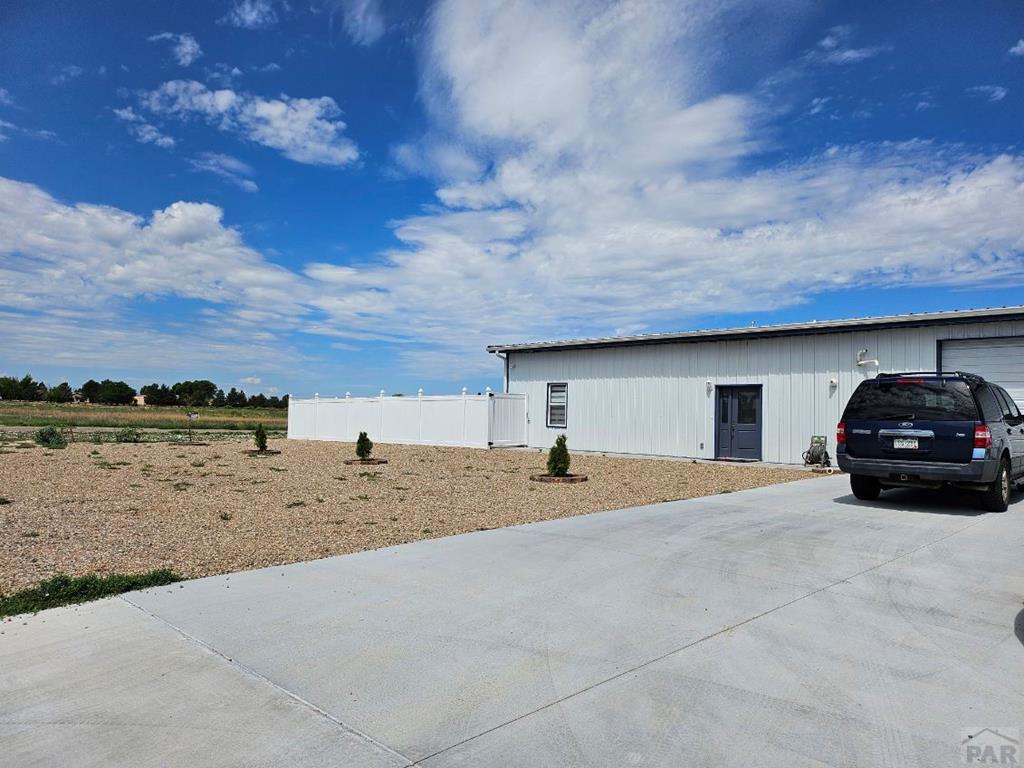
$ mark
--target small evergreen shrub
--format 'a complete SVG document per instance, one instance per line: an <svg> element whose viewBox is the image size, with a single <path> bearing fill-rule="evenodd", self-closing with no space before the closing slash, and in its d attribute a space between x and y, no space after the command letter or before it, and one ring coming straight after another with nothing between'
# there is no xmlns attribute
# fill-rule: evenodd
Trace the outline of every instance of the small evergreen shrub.
<svg viewBox="0 0 1024 768"><path fill-rule="evenodd" d="M117 431L114 436L115 442L122 443L138 443L142 442L142 432L138 429L130 427L126 427Z"/></svg>
<svg viewBox="0 0 1024 768"><path fill-rule="evenodd" d="M61 430L52 425L41 428L34 433L34 439L36 443L46 448L55 449L62 449L67 447L67 441Z"/></svg>
<svg viewBox="0 0 1024 768"><path fill-rule="evenodd" d="M566 437L564 434L557 437L555 442L549 452L547 460L547 468L550 475L558 477L567 476L571 460L569 452L566 445Z"/></svg>
<svg viewBox="0 0 1024 768"><path fill-rule="evenodd" d="M267 451L267 445L268 439L266 430L262 423L257 423L254 433L254 440L258 451L263 452Z"/></svg>
<svg viewBox="0 0 1024 768"><path fill-rule="evenodd" d="M356 454L359 459L365 460L370 458L373 447L373 443L369 438L366 432L360 432L356 444Z"/></svg>

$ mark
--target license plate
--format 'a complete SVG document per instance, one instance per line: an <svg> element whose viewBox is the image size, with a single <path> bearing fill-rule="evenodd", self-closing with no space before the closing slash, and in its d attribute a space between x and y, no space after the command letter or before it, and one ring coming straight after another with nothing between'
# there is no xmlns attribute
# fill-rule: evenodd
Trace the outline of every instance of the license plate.
<svg viewBox="0 0 1024 768"><path fill-rule="evenodd" d="M911 449L916 450L919 446L917 438L893 438L893 449Z"/></svg>

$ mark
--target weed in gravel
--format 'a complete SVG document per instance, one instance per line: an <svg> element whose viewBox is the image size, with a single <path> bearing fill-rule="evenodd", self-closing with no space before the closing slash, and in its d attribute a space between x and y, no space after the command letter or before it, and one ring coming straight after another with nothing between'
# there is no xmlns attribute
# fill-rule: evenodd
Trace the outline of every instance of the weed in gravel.
<svg viewBox="0 0 1024 768"><path fill-rule="evenodd" d="M192 486L190 483L180 481L174 483L172 487L176 491L183 491Z"/></svg>
<svg viewBox="0 0 1024 768"><path fill-rule="evenodd" d="M35 444L28 442L23 441L16 444L15 447L21 449L27 449L34 448Z"/></svg>
<svg viewBox="0 0 1024 768"><path fill-rule="evenodd" d="M22 533L23 538L36 538L40 536L39 532L35 530L29 530Z"/></svg>
<svg viewBox="0 0 1024 768"><path fill-rule="evenodd" d="M408 491L412 490L409 486L405 485L396 485L395 488L396 491Z"/></svg>
<svg viewBox="0 0 1024 768"><path fill-rule="evenodd" d="M99 450L94 449L88 454L91 456L100 456L101 454Z"/></svg>
<svg viewBox="0 0 1024 768"><path fill-rule="evenodd" d="M229 512L220 512L219 518L223 521L229 521L233 519L233 514Z"/></svg>
<svg viewBox="0 0 1024 768"><path fill-rule="evenodd" d="M422 535L423 534L431 534L432 532L433 531L429 528L425 528L421 530Z"/></svg>
<svg viewBox="0 0 1024 768"><path fill-rule="evenodd" d="M325 498L321 496L317 496L316 499L317 503L321 504L325 502Z"/></svg>
<svg viewBox="0 0 1024 768"><path fill-rule="evenodd" d="M356 501L368 501L370 497L367 495L363 494L356 496L351 496L349 500Z"/></svg>
<svg viewBox="0 0 1024 768"><path fill-rule="evenodd" d="M373 526L377 524L376 521L370 520L366 520L368 521L364 521L364 525Z"/></svg>
<svg viewBox="0 0 1024 768"><path fill-rule="evenodd" d="M269 467L269 470L275 472L285 472L289 471L285 468L281 467Z"/></svg>
<svg viewBox="0 0 1024 768"><path fill-rule="evenodd" d="M332 479L339 481L345 481L348 479L343 476L337 476Z"/></svg>
<svg viewBox="0 0 1024 768"><path fill-rule="evenodd" d="M139 483L132 483L128 485L131 488L135 488L135 489L144 487Z"/></svg>
<svg viewBox="0 0 1024 768"><path fill-rule="evenodd" d="M288 508L305 507L305 501L301 500L295 501L289 502L285 505L287 509Z"/></svg>
<svg viewBox="0 0 1024 768"><path fill-rule="evenodd" d="M0 617L34 612L63 605L80 603L143 588L166 585L183 578L168 569L159 569L136 575L112 574L102 577L94 574L74 578L61 574L42 582L36 587L19 591L7 596L0 596Z"/></svg>
<svg viewBox="0 0 1024 768"><path fill-rule="evenodd" d="M204 467L206 462L202 460L195 460L189 463L193 467L199 468Z"/></svg>
<svg viewBox="0 0 1024 768"><path fill-rule="evenodd" d="M12 500L8 498L4 497L0 497L0 505L7 505L12 503Z"/></svg>
<svg viewBox="0 0 1024 768"><path fill-rule="evenodd" d="M390 519L391 522L396 522L398 521L398 517L395 516L391 516Z"/></svg>
<svg viewBox="0 0 1024 768"><path fill-rule="evenodd" d="M360 477L365 478L369 480L374 481L378 479L382 476L382 473L377 471L361 471L359 474Z"/></svg>

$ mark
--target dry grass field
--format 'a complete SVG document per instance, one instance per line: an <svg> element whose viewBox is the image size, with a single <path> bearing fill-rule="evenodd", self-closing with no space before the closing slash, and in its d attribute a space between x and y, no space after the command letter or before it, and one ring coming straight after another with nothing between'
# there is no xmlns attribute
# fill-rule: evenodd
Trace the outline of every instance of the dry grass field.
<svg viewBox="0 0 1024 768"><path fill-rule="evenodd" d="M344 466L341 460L353 456L353 444L275 440L270 445L282 454L256 457L244 454L250 443L238 440L191 448L170 443L104 444L74 443L64 450L48 450L25 443L8 443L0 456L0 594L30 586L57 573L135 573L166 567L188 576L200 576L342 554L421 539L668 500L714 494L810 477L809 473L795 469L574 455L572 471L589 474L591 481L573 486L532 483L527 476L544 468L544 454L536 452L378 445L374 453L390 462L381 466Z"/></svg>
<svg viewBox="0 0 1024 768"><path fill-rule="evenodd" d="M233 429L252 430L259 421L269 429L285 429L287 425L287 410L259 408L209 408L110 406L86 404L61 404L42 402L0 401L0 425L17 426L68 425L78 427L126 427L164 429L186 429L189 424L187 413L194 410L201 415L192 425L197 429Z"/></svg>

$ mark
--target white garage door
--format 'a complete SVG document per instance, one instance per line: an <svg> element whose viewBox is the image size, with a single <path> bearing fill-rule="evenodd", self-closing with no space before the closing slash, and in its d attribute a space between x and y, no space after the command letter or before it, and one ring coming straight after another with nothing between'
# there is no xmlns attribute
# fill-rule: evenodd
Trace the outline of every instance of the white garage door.
<svg viewBox="0 0 1024 768"><path fill-rule="evenodd" d="M944 371L963 371L977 374L1004 387L1020 406L1024 408L1024 337L1009 337L1005 339L971 340L943 340L942 345L942 367Z"/></svg>

